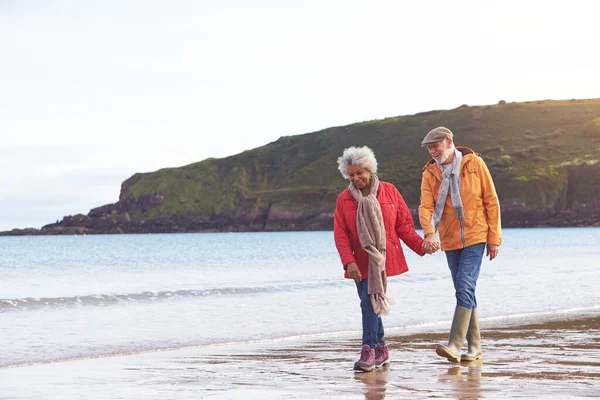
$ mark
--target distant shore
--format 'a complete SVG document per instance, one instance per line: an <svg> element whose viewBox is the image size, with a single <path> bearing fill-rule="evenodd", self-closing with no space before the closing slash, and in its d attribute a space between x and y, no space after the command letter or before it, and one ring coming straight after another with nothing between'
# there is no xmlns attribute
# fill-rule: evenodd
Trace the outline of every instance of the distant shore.
<svg viewBox="0 0 600 400"><path fill-rule="evenodd" d="M12 399L43 399L49 393L60 399L111 399L123 397L161 399L188 397L215 399L289 399L340 398L348 399L445 398L475 399L482 398L562 398L596 397L600 392L600 309L584 315L566 314L555 315L540 322L514 319L509 323L505 320L489 319L482 322L484 360L469 364L453 364L436 356L433 349L436 343L446 340L447 332L423 332L404 335L393 334L388 336L392 362L390 366L370 373L356 373L351 369L360 345L358 338L327 335L314 337L193 348L6 368L0 369L0 393Z"/></svg>

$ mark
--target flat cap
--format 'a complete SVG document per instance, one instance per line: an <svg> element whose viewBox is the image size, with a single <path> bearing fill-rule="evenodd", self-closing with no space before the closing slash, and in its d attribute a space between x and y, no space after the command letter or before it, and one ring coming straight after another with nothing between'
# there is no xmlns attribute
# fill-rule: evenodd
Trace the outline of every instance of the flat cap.
<svg viewBox="0 0 600 400"><path fill-rule="evenodd" d="M452 131L445 127L441 126L435 128L428 132L422 142L422 147L428 144L435 143L449 138L452 139L453 135Z"/></svg>

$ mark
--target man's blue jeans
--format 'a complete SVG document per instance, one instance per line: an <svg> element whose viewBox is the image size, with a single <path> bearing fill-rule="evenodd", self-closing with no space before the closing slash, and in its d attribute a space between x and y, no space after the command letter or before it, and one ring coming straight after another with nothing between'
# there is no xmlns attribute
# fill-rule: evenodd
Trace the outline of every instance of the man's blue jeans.
<svg viewBox="0 0 600 400"><path fill-rule="evenodd" d="M479 274L486 243L480 243L460 249L445 252L449 268L451 272L455 290L455 294L457 301L457 305L471 310L477 307L477 303L475 293L476 285Z"/></svg>
<svg viewBox="0 0 600 400"><path fill-rule="evenodd" d="M363 330L362 345L368 344L372 348L376 347L378 343L384 344L384 330L381 317L378 316L373 310L371 301L368 292L368 279L362 279L361 281L356 283L358 293L360 301L362 316L362 326Z"/></svg>

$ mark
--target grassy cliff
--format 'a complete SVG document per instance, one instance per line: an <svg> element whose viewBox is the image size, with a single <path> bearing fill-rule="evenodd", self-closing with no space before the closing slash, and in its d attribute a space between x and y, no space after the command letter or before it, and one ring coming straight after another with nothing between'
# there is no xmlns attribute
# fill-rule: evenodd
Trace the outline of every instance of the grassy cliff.
<svg viewBox="0 0 600 400"><path fill-rule="evenodd" d="M428 159L427 152L420 148L420 142L427 130L440 125L448 126L455 132L455 143L469 147L482 154L494 176L501 201L504 207L519 206L534 209L569 209L600 200L600 98L591 100L543 101L520 103L503 103L487 106L462 106L452 110L436 111L360 123L327 129L318 132L282 138L265 146L223 159L209 159L179 168L163 169L153 173L137 175L124 184L121 200L136 201L144 196L160 195L165 198L160 204L146 209L134 207L131 217L136 219L167 215L200 215L210 218L222 216L234 223L237 217L247 220L249 216L260 222L274 205L282 216L305 217L333 210L335 196L347 185L337 170L336 160L345 148L352 145L367 145L374 150L380 164L379 173L381 178L396 185L412 209L418 206L421 168Z"/></svg>

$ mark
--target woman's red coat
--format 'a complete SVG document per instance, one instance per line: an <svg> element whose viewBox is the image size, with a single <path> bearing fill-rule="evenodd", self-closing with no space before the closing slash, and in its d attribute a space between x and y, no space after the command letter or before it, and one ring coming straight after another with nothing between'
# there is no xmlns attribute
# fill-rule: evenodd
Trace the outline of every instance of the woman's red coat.
<svg viewBox="0 0 600 400"><path fill-rule="evenodd" d="M394 185L380 181L377 198L381 206L387 239L386 246L386 270L387 276L399 275L409 270L400 241L400 239L411 249L420 256L424 255L421 248L423 238L415 231L414 224L411 214L402 197ZM334 237L336 246L345 270L348 263L356 262L364 279L368 278L368 255L362 247L358 239L356 218L358 207L358 203L346 188L338 197L336 203L336 210L334 214ZM349 278L347 270L344 277Z"/></svg>

